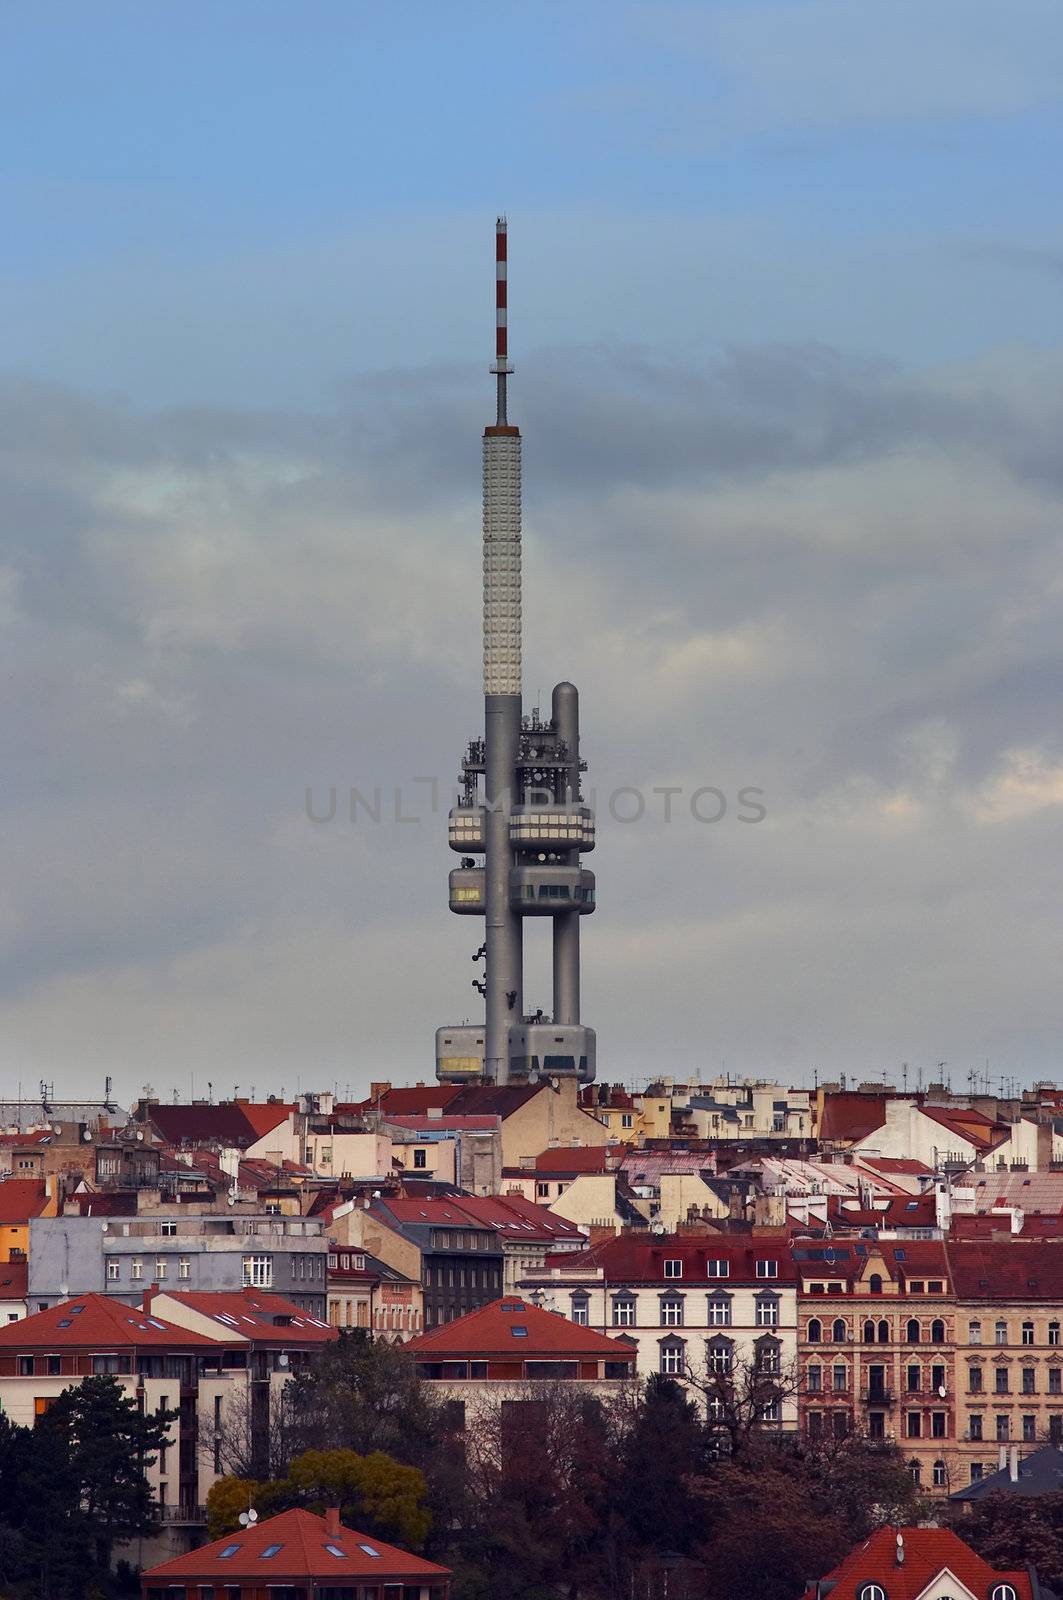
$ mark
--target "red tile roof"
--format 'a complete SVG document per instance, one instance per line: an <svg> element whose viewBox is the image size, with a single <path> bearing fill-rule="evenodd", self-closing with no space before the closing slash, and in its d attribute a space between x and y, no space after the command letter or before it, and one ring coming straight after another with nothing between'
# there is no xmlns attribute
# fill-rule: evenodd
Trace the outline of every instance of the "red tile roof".
<svg viewBox="0 0 1063 1600"><path fill-rule="evenodd" d="M923 1228L936 1226L936 1205L933 1193L915 1196L902 1192L891 1196L885 1206L853 1204L843 1196L827 1196L827 1215L832 1224L843 1224L853 1227L918 1227Z"/></svg>
<svg viewBox="0 0 1063 1600"><path fill-rule="evenodd" d="M761 1289L797 1281L788 1241L785 1237L753 1243L746 1239L738 1243L724 1236L684 1235L654 1236L652 1240L632 1235L617 1235L592 1246L588 1251L556 1258L569 1273L584 1267L591 1272L603 1269L606 1283L629 1283L668 1284L678 1287L680 1282L715 1285L724 1281L707 1275L706 1261L724 1259L729 1263L728 1282L754 1284ZM769 1279L757 1278L756 1263L759 1259L777 1262L777 1277ZM678 1259L683 1263L682 1279L664 1278L664 1261Z"/></svg>
<svg viewBox="0 0 1063 1600"><path fill-rule="evenodd" d="M167 1298L209 1317L219 1325L217 1337L222 1340L227 1332L237 1333L256 1343L283 1344L288 1347L298 1344L315 1346L330 1342L338 1337L338 1331L279 1294L266 1293L251 1289L227 1292L164 1291Z"/></svg>
<svg viewBox="0 0 1063 1600"><path fill-rule="evenodd" d="M851 1092L828 1093L824 1097L823 1111L817 1132L820 1140L835 1140L852 1141L864 1138L884 1124L886 1119L886 1095Z"/></svg>
<svg viewBox="0 0 1063 1600"><path fill-rule="evenodd" d="M1007 1129L970 1108L958 1108L924 1105L920 1108L925 1115L958 1137L972 1144L976 1150L987 1151L1007 1137Z"/></svg>
<svg viewBox="0 0 1063 1600"><path fill-rule="evenodd" d="M0 1262L0 1301L25 1300L28 1288L28 1260Z"/></svg>
<svg viewBox="0 0 1063 1600"><path fill-rule="evenodd" d="M296 1508L267 1519L149 1569L142 1574L144 1583L154 1585L199 1578L210 1584L254 1583L264 1587L279 1579L316 1579L323 1583L369 1579L376 1583L409 1579L425 1583L441 1583L450 1578L449 1570L387 1543L340 1525L337 1532L330 1532L328 1519ZM271 1556L264 1554L278 1546ZM329 1545L341 1554L332 1554Z"/></svg>
<svg viewBox="0 0 1063 1600"><path fill-rule="evenodd" d="M884 1589L889 1600L918 1600L945 1571L979 1600L986 1600L997 1582L1004 1581L1014 1588L1019 1600L1033 1600L1031 1581L1026 1571L996 1571L954 1533L947 1529L886 1526L877 1530L819 1582L824 1586L831 1582L830 1600L859 1600L865 1583L876 1583ZM897 1563L898 1535L903 1539L904 1563ZM817 1586L813 1584L806 1591L803 1600L816 1600Z"/></svg>
<svg viewBox="0 0 1063 1600"><path fill-rule="evenodd" d="M933 1176L933 1170L922 1161L911 1158L872 1157L860 1155L857 1164L885 1174L894 1173L901 1175L922 1176Z"/></svg>
<svg viewBox="0 0 1063 1600"><path fill-rule="evenodd" d="M536 1239L553 1243L560 1241L586 1242L586 1236L577 1225L518 1195L507 1195L499 1197L480 1197L462 1196L459 1202L460 1209L476 1222L493 1228L502 1239L531 1240Z"/></svg>
<svg viewBox="0 0 1063 1600"><path fill-rule="evenodd" d="M32 1217L39 1216L49 1201L44 1183L36 1179L8 1179L0 1183L0 1224L11 1225L26 1222Z"/></svg>
<svg viewBox="0 0 1063 1600"><path fill-rule="evenodd" d="M432 1358L493 1357L524 1360L541 1356L603 1359L635 1362L636 1352L632 1346L573 1323L557 1312L546 1311L517 1296L505 1297L407 1342L404 1349L416 1357ZM527 1335L514 1335L514 1327L525 1327Z"/></svg>
<svg viewBox="0 0 1063 1600"><path fill-rule="evenodd" d="M430 1109L447 1107L461 1092L460 1085L418 1085L410 1087L390 1088L375 1099L369 1098L361 1102L336 1105L335 1114L355 1114L377 1109L386 1116L403 1115L426 1115Z"/></svg>
<svg viewBox="0 0 1063 1600"><path fill-rule="evenodd" d="M285 1121L293 1108L280 1103L260 1105L242 1101L213 1104L171 1105L157 1104L150 1107L148 1117L164 1142L172 1145L193 1144L218 1144L243 1148L255 1143Z"/></svg>
<svg viewBox="0 0 1063 1600"><path fill-rule="evenodd" d="M0 1350L34 1351L39 1350L57 1351L63 1348L92 1349L113 1349L117 1347L214 1348L217 1342L101 1294L89 1294L70 1299L15 1323L0 1325Z"/></svg>
<svg viewBox="0 0 1063 1600"><path fill-rule="evenodd" d="M277 1102L257 1103L240 1100L236 1103L259 1138L264 1137L287 1120L289 1115L295 1111L295 1105Z"/></svg>
<svg viewBox="0 0 1063 1600"><path fill-rule="evenodd" d="M1026 1240L1019 1237L1011 1240L948 1240L946 1246L955 1292L960 1298L1030 1301L1054 1300L1063 1297L1063 1251L1056 1240Z"/></svg>

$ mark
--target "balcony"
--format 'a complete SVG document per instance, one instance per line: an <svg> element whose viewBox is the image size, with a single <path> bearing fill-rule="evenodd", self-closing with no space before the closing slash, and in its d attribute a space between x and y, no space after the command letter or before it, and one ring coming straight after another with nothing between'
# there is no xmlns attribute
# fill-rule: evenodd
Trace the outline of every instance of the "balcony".
<svg viewBox="0 0 1063 1600"><path fill-rule="evenodd" d="M890 1389L878 1386L871 1386L862 1392L861 1398L863 1404L873 1407L889 1407L893 1405L895 1396Z"/></svg>
<svg viewBox="0 0 1063 1600"><path fill-rule="evenodd" d="M207 1520L206 1505L164 1504L156 1508L156 1513L160 1522L165 1525L205 1525Z"/></svg>

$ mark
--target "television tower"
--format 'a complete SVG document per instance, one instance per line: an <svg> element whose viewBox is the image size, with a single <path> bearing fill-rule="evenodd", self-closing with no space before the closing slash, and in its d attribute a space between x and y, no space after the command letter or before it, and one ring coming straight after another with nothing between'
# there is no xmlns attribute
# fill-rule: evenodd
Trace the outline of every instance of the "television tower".
<svg viewBox="0 0 1063 1600"><path fill-rule="evenodd" d="M549 1076L573 1076L586 1083L595 1077L595 1033L580 1022L580 918L595 909L595 875L581 866L580 853L594 847L594 815L581 799L578 692L569 681L554 686L549 721L542 720L538 706L526 717L522 709L521 437L507 415L507 380L513 370L508 353L507 223L500 217L496 224L496 334L495 339L496 417L483 436L483 648L484 736L470 741L461 766L462 797L449 814L449 844L463 858L449 878L449 904L454 913L484 917L485 938L472 960L485 962L484 978L472 980L485 999L485 1024L439 1028L436 1035L436 1072L441 1081L503 1084ZM525 1010L523 974L524 920L550 917L553 946L553 1014Z"/></svg>

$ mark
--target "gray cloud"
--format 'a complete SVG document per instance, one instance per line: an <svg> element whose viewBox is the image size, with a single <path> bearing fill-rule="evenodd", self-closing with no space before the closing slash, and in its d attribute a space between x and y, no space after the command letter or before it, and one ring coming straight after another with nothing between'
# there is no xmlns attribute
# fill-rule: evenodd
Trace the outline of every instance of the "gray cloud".
<svg viewBox="0 0 1063 1600"><path fill-rule="evenodd" d="M736 347L701 365L602 345L523 362L518 394L527 447L527 693L569 675L582 685L591 771L603 801L618 784L764 788L770 813L764 824L700 826L681 805L667 827L655 799L638 826L601 819L600 910L586 934L587 1011L600 1030L604 1073L641 1076L658 1069L657 1039L676 1063L801 1073L808 1064L860 1072L896 1060L993 1058L1017 1074L1052 1071L1062 1023L1055 972L1063 767L1057 712L1063 668L1059 360L1022 351L920 373L811 346ZM0 573L7 763L0 923L6 1068L74 1087L87 1071L112 1071L125 1088L188 1074L267 1086L431 1073L432 1029L471 1010L469 934L445 909L444 819L315 827L303 814L304 788L399 786L417 809L416 773L454 778L462 743L478 726L478 431L484 419L483 377L462 367L352 380L327 414L187 407L155 413L14 378L0 385L0 486L6 513Z"/></svg>

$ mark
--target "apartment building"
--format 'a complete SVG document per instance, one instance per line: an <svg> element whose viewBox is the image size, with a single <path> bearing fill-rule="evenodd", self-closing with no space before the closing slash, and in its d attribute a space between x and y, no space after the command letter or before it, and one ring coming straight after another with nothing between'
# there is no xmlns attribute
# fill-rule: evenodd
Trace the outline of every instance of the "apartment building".
<svg viewBox="0 0 1063 1600"><path fill-rule="evenodd" d="M125 1216L66 1215L30 1219L29 1306L38 1312L74 1295L100 1292L131 1304L139 1303L146 1285L201 1291L271 1290L284 1294L306 1312L325 1320L327 1240L322 1219L242 1212L234 1208L226 1212L188 1215L185 1208L174 1207L171 1213Z"/></svg>
<svg viewBox="0 0 1063 1600"><path fill-rule="evenodd" d="M956 1445L955 1313L944 1244L935 1240L848 1240L819 1244L796 1241L792 1251L798 1286L801 1425L811 1437L860 1431L872 1438L895 1440L911 1463L913 1474L928 1492L947 1493L950 1485L949 1458Z"/></svg>
<svg viewBox="0 0 1063 1600"><path fill-rule="evenodd" d="M524 1297L549 1310L560 1311L578 1325L630 1341L636 1352L636 1372L642 1378L658 1372L691 1383L710 1398L717 1378L738 1383L746 1373L778 1378L777 1396L765 1404L760 1421L768 1426L796 1427L797 1286L789 1244L782 1236L754 1242L721 1236L638 1234L610 1238L573 1257L552 1257L541 1270L527 1273L521 1287Z"/></svg>
<svg viewBox="0 0 1063 1600"><path fill-rule="evenodd" d="M330 1243L328 1259L328 1321L339 1330L357 1328L393 1342L408 1340L423 1330L423 1290L420 1282L407 1276L365 1251L351 1248L333 1239Z"/></svg>
<svg viewBox="0 0 1063 1600"><path fill-rule="evenodd" d="M1063 1444L1063 1251L1057 1241L1019 1240L948 1240L947 1251L955 1298L956 1358L960 1392L961 1419L955 1450L948 1464L950 1488L955 1491L996 1471L1001 1446L1016 1444L1028 1452L1045 1443Z"/></svg>

